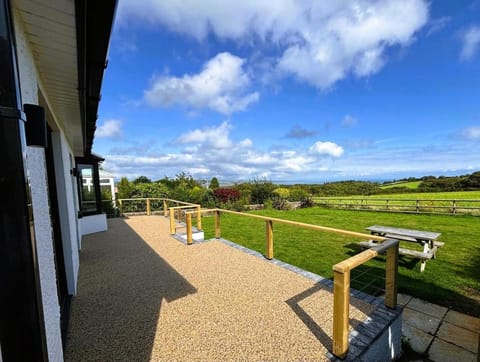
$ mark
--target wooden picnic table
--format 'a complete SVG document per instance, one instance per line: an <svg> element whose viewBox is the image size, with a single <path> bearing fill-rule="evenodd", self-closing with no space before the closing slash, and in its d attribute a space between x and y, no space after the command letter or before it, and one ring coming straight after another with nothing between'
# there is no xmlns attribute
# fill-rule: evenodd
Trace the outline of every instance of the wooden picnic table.
<svg viewBox="0 0 480 362"><path fill-rule="evenodd" d="M437 240L441 235L441 233L426 231L415 230L377 225L366 227L372 234L408 242L420 243L423 247L423 252L418 251L405 248L399 248L399 254L413 257L421 259L420 272L425 271L426 261L436 257L437 250L445 244L441 242ZM366 242L359 242L360 246L369 248L377 244L371 240Z"/></svg>

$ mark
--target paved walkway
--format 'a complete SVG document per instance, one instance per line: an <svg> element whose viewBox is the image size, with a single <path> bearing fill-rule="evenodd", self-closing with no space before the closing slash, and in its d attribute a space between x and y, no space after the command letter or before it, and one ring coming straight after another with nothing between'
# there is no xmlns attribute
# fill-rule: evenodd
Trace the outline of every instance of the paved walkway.
<svg viewBox="0 0 480 362"><path fill-rule="evenodd" d="M109 221L109 231L84 238L79 275L78 294L72 301L70 326L66 352L66 361L218 361L235 360L290 361L327 360L327 350L331 350L333 297L330 289L300 275L216 241L186 246L168 235L168 220L162 217L135 216L129 219L114 219ZM375 307L352 297L351 324L357 326Z"/></svg>
<svg viewBox="0 0 480 362"><path fill-rule="evenodd" d="M402 334L413 350L418 353L424 356L425 360L429 360L437 362L453 362L451 361L473 362L480 361L478 356L480 340L480 319L450 310L445 307L429 303L422 300L405 295L399 294L399 304L404 305Z"/></svg>

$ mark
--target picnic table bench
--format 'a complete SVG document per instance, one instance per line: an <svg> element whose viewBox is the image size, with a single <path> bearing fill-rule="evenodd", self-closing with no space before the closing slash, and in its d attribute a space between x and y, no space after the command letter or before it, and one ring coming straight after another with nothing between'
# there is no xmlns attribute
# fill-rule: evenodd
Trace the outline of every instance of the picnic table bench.
<svg viewBox="0 0 480 362"><path fill-rule="evenodd" d="M437 240L441 235L441 233L425 231L406 229L386 226L374 225L366 228L372 235L376 235L408 242L412 242L420 244L423 246L423 251L414 250L406 248L399 248L399 254L416 258L421 260L420 270L422 273L425 269L427 259L428 260L436 258L436 253L438 249L444 245L444 243ZM364 248L370 248L378 244L372 240L368 240L357 243Z"/></svg>

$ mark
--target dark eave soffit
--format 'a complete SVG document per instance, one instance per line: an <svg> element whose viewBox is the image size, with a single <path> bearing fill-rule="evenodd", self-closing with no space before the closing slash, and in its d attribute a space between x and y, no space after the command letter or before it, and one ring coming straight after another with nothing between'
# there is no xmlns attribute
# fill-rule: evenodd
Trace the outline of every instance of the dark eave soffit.
<svg viewBox="0 0 480 362"><path fill-rule="evenodd" d="M104 72L107 62L107 56L112 28L117 4L117 0L75 0L76 11L77 33L78 73L78 82L80 98L80 104L85 155L90 155L91 153L96 126L98 106L101 96L101 88Z"/></svg>

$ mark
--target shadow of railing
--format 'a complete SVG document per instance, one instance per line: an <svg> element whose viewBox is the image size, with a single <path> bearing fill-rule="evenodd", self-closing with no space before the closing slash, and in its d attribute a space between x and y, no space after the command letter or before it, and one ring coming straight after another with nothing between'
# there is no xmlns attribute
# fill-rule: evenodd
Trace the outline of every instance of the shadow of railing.
<svg viewBox="0 0 480 362"><path fill-rule="evenodd" d="M333 348L333 344L332 337L320 325L300 304L303 301L317 293L323 290L331 294L330 297L333 301L333 291L331 287L328 283L320 282L287 300L286 303L316 338L327 350L331 351ZM351 305L366 315L367 315L371 312L373 308L365 303L360 302L355 299L351 299ZM349 324L354 328L361 324L363 322L355 318L349 318ZM333 316L331 320L330 324L333 323Z"/></svg>
<svg viewBox="0 0 480 362"><path fill-rule="evenodd" d="M95 234L85 237L80 258L80 270L77 295L72 302L70 326L65 357L67 361L97 360L101 361L124 360L146 361L150 360L158 324L161 307L164 301L171 302L197 292L196 288L161 257L122 219L114 219L109 222L109 232Z"/></svg>

